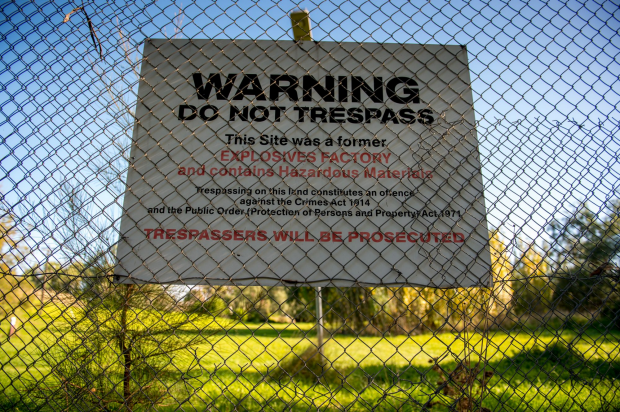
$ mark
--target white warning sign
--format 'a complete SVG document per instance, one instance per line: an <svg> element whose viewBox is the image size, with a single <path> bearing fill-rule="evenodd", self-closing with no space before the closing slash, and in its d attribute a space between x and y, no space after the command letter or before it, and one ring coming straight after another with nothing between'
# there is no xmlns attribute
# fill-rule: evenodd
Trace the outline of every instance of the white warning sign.
<svg viewBox="0 0 620 412"><path fill-rule="evenodd" d="M136 117L118 249L117 281L200 284L346 286L397 285L448 287L489 286L491 281L486 214L466 48L461 46L233 40L150 40L145 43Z"/></svg>

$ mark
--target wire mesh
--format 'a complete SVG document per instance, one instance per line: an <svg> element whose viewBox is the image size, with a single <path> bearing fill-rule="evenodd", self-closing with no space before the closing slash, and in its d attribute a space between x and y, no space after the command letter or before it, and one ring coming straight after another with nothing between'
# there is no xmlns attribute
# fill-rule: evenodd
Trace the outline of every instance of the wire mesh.
<svg viewBox="0 0 620 412"><path fill-rule="evenodd" d="M404 3L398 2L260 2L88 2L12 2L3 4L0 22L0 188L2 196L0 251L0 410L166 410L251 411L346 410L409 411L572 410L609 411L619 409L620 223L618 115L620 10L615 2ZM261 160L221 159L222 148L252 150L248 142L196 148L196 136L235 130L231 116L211 120L220 109L191 109L192 102L237 104L236 93L256 87L241 59L266 68L258 75L292 100L290 75L299 80L297 106L345 107L356 102L366 117L346 125L354 136L372 136L357 152L402 154L395 143L383 151L372 149L373 139L404 140L404 129L426 137L407 147L412 156L440 156L429 170L438 175L453 166L444 183L474 206L451 211L449 226L408 214L401 227L432 239L469 228L485 237L479 247L410 242L397 262L389 260L399 236L359 249L346 240L331 250L298 237L303 231L324 230L385 235L390 223L371 215L356 223L320 215L291 219L302 230L284 247L267 233L262 243L244 233L236 245L219 238L193 242L199 250L175 249L187 266L170 257L165 228L190 231L189 223L201 223L211 237L223 222L234 231L236 219L216 209L241 206L246 196L230 192L232 188L273 189L265 179L212 179L200 206L217 210L214 219L199 213L181 225L169 211L134 244L129 231L146 223L130 214L130 196L147 198L132 186L131 172L159 175L150 193L160 200L145 207L171 207L161 186L175 181L164 161L140 145L137 136L169 136L179 141L164 157L198 159L206 152L219 168L258 166ZM304 134L311 140L331 133L330 116L307 109L277 113L285 97L261 96L262 90L247 102L245 137L292 133L285 116L306 116ZM413 176L400 176L390 183L375 177L373 206L357 203L323 209L348 211L447 209L458 196L437 186L435 197L423 197ZM435 92L434 103L408 85L391 92L416 110L412 121L380 117L393 103L372 100L391 86L370 82L390 67L390 57L409 56L398 75L420 65L411 76ZM219 69L220 86L199 66L185 74L182 64L217 64L206 48L231 43L237 56ZM435 51L429 58L444 59L446 50L462 53L466 68L456 73L438 72L414 50ZM475 271L462 261L461 251L475 262L489 260L488 279L466 288L448 276L457 267L466 278ZM289 12L300 9L309 11L313 39L294 44ZM289 193L277 196L267 193L262 199L333 201L333 196ZM149 81L155 75L168 79L180 72L188 79L165 90ZM333 189L330 176L319 187L311 178L285 189ZM325 51L346 48L369 52L364 61L355 50L338 59ZM141 89L160 96L159 106L149 106ZM454 90L444 77L463 79L466 88ZM383 195L396 188L412 189L409 196ZM480 194L467 192L478 184L471 168L480 170ZM326 75L345 69L330 88ZM204 85L230 94L218 100ZM360 277L366 273L385 273L380 281ZM469 92L473 106L454 103ZM267 214L259 219L263 226L280 218ZM146 118L162 108L167 112L154 122ZM274 55L285 53L293 61L289 67ZM352 180L340 189L360 190ZM138 268L123 259L132 252ZM182 127L167 126L171 115ZM183 87L194 90L191 102Z"/></svg>

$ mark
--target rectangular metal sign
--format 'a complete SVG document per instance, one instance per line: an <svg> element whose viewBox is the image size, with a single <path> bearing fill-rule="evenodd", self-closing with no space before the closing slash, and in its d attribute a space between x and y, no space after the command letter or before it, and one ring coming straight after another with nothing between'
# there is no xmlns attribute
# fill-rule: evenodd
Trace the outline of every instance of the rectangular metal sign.
<svg viewBox="0 0 620 412"><path fill-rule="evenodd" d="M348 286L397 285L448 287L490 286L491 279L489 239L466 48L459 46L356 43L229 40L150 40L145 43L134 132L115 271L117 281L199 284Z"/></svg>

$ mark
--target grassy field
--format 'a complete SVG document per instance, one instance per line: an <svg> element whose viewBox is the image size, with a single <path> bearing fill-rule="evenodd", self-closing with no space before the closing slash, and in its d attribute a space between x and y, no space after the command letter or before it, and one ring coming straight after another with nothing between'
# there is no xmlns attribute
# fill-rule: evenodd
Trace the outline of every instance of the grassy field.
<svg viewBox="0 0 620 412"><path fill-rule="evenodd" d="M207 344L197 347L198 362L190 356L173 356L169 364L169 392L172 396L158 404L157 410L266 411L346 410L357 411L420 411L425 404L454 399L437 390L440 378L435 362L448 373L455 370L465 342L462 335L446 333L411 336L373 337L335 336L327 342L325 349L328 366L320 382L307 369L299 370L300 362L293 362L299 356L306 356L315 342L313 324L244 324L225 319L215 319L220 325ZM494 372L481 405L492 410L513 411L605 411L620 410L620 333L592 327L585 330L556 324L556 328L491 332L486 354L487 370ZM0 360L0 410L27 410L36 408L27 392L29 382L40 380L49 373L49 368L37 360L41 351L57 339L66 339L58 322L59 311L56 307L29 318L24 314L18 334L7 341L7 324L2 325ZM472 333L466 341L481 351L481 335ZM206 319L197 329L208 327L214 331L214 319ZM426 410L441 411L449 409L439 403ZM297 373L291 378L277 368L287 364L287 373ZM316 372L319 363L312 361Z"/></svg>

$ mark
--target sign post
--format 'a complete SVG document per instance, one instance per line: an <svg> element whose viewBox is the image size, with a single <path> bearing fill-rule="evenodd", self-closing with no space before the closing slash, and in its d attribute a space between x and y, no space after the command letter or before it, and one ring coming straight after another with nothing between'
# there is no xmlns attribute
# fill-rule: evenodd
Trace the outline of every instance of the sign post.
<svg viewBox="0 0 620 412"><path fill-rule="evenodd" d="M8 335L9 340L10 339L16 331L17 319L14 315L10 319L10 327Z"/></svg>
<svg viewBox="0 0 620 412"><path fill-rule="evenodd" d="M323 345L324 343L324 335L323 337L324 327L323 313L322 302L322 289L320 286L316 288L316 305L317 327L317 340L319 360L323 367L325 362L324 349Z"/></svg>
<svg viewBox="0 0 620 412"><path fill-rule="evenodd" d="M293 10L290 14L291 21L293 32L294 40L298 42L301 41L312 41L311 23L308 10Z"/></svg>
<svg viewBox="0 0 620 412"><path fill-rule="evenodd" d="M293 31L294 39L296 42L305 41L312 41L311 23L308 10L295 10L290 13L290 15ZM324 340L323 336L324 326L322 300L322 286L316 286L316 303L317 331L317 337L318 353L321 365L324 365L325 360L323 344Z"/></svg>

